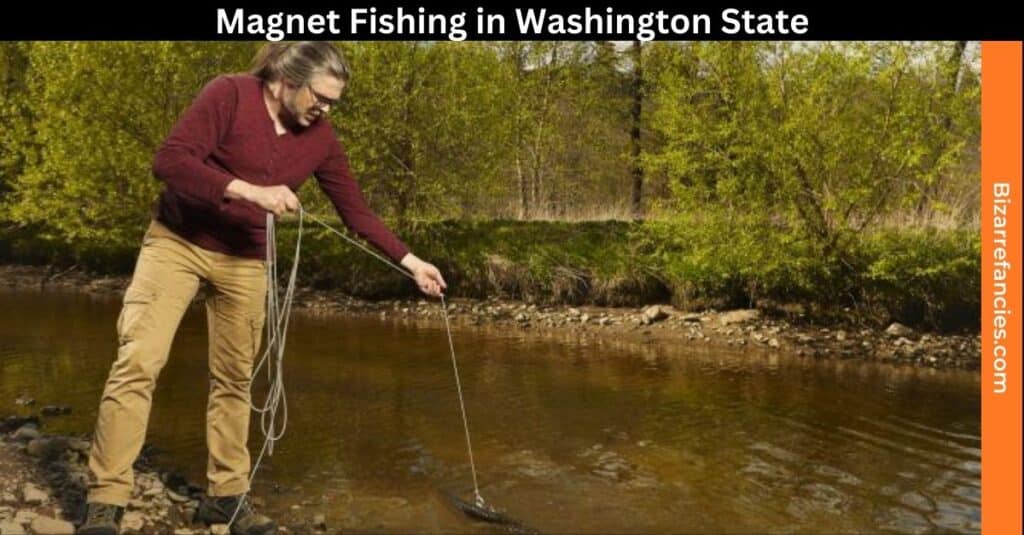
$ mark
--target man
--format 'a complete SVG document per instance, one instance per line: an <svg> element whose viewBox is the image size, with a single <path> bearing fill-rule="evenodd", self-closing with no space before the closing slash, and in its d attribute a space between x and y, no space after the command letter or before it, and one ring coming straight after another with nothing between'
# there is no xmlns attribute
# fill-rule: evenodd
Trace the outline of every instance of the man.
<svg viewBox="0 0 1024 535"><path fill-rule="evenodd" d="M207 463L208 492L197 513L197 521L227 523L237 508L239 512L231 527L232 534L259 535L277 532L276 522L254 511L246 499L251 458L246 447L250 415L250 377L265 318L266 281L265 214L271 212L278 216L300 208L294 192L312 173L348 227L412 273L423 293L439 297L447 285L436 267L416 257L369 209L350 171L346 155L325 115L336 104L350 76L343 56L328 42L269 43L260 51L249 74L221 75L209 83L178 121L152 162L154 175L166 183L143 242L118 321L119 350L102 395L89 464L91 473L86 520L77 532L81 535L116 535L134 483L132 465L143 445L156 379L166 361L174 334L202 279L213 288L206 302L209 337L210 386L206 427L209 455Z"/></svg>

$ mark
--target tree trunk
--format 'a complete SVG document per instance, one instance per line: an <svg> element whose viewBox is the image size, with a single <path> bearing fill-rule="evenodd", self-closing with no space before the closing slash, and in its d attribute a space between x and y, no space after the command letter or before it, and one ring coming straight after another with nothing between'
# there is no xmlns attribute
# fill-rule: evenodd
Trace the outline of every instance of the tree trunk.
<svg viewBox="0 0 1024 535"><path fill-rule="evenodd" d="M959 93L961 87L963 66L966 53L967 41L956 41L945 65L945 76L953 97ZM924 184L915 209L918 218L923 218L927 209L931 204L931 200L940 189L943 184L941 178L937 177L932 181ZM951 118L947 115L942 119L943 128L947 133L954 127Z"/></svg>
<svg viewBox="0 0 1024 535"><path fill-rule="evenodd" d="M530 208L528 178L523 166L523 99L521 92L516 92L513 127L514 131L514 141L515 163L518 185L519 207L518 215L520 220L527 220L530 215ZM513 42L511 46L515 71L516 87L522 87L525 69L525 46L519 42Z"/></svg>
<svg viewBox="0 0 1024 535"><path fill-rule="evenodd" d="M640 41L634 41L632 48L634 66L632 76L631 93L632 99L631 122L631 155L633 168L632 173L632 196L631 200L633 219L638 220L643 218L642 195L644 176L641 160L641 126L643 91L642 52L642 47Z"/></svg>
<svg viewBox="0 0 1024 535"><path fill-rule="evenodd" d="M417 191L417 187L415 171L415 145L413 137L414 132L411 126L413 121L412 115L413 95L416 83L415 74L418 70L414 67L405 82L403 88L402 133L396 153L404 179L400 185L396 208L396 215L399 228L403 229L407 228L409 221L409 215L413 208ZM411 50L414 64L418 46L414 44Z"/></svg>

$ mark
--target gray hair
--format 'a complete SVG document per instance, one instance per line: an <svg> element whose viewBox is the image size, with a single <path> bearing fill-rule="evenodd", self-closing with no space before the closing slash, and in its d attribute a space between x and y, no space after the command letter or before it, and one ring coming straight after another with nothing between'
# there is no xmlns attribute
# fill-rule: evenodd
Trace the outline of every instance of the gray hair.
<svg viewBox="0 0 1024 535"><path fill-rule="evenodd" d="M303 41L301 42L278 42L265 44L255 57L250 73L266 81L284 80L296 85L306 85L315 74L328 74L337 78L346 84L350 76L350 67L341 52L332 43L321 41Z"/></svg>

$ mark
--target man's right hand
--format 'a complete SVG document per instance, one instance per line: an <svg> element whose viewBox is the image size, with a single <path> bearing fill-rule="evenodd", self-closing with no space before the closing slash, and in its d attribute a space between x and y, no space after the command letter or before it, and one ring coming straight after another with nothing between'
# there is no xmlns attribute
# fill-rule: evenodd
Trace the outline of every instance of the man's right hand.
<svg viewBox="0 0 1024 535"><path fill-rule="evenodd" d="M295 212L299 210L300 204L298 198L291 189L284 185L268 186L257 186L237 179L229 183L226 193L229 198L240 198L255 204L279 217L288 212Z"/></svg>

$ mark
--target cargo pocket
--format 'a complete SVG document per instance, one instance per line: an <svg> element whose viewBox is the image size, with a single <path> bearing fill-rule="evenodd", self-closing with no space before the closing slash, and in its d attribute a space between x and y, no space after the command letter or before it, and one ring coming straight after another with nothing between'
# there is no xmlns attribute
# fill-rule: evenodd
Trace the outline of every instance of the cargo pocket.
<svg viewBox="0 0 1024 535"><path fill-rule="evenodd" d="M252 317L249 321L251 337L252 358L258 360L260 350L262 346L263 332L264 319L263 315L258 317Z"/></svg>
<svg viewBox="0 0 1024 535"><path fill-rule="evenodd" d="M123 305L117 321L118 338L121 344L134 340L136 336L152 316L152 310L156 297L156 291L130 286L126 291L123 301Z"/></svg>

